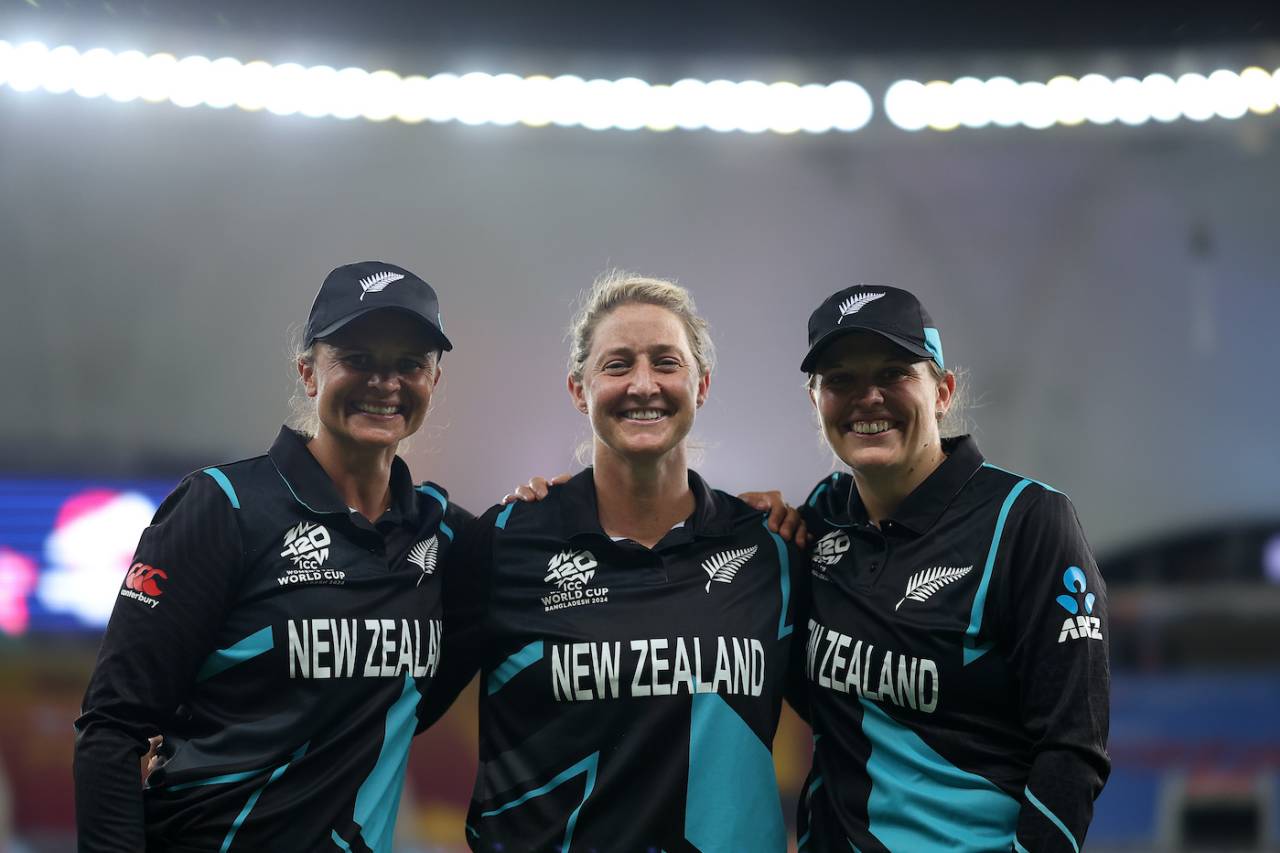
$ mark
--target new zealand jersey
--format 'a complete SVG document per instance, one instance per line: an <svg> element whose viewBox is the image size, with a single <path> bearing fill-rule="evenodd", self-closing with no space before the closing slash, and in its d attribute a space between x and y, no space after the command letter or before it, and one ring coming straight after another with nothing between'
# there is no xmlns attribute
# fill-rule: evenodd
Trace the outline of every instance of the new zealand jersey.
<svg viewBox="0 0 1280 853"><path fill-rule="evenodd" d="M811 551L812 611L807 623L805 658L815 739L814 765L799 806L801 851L1078 851L1110 765L1106 754L1109 690L1105 588L1068 498L1052 488L986 464L970 437L944 441L947 459L879 528L870 524L850 475L836 474L816 486L803 510L814 545Z"/></svg>
<svg viewBox="0 0 1280 853"><path fill-rule="evenodd" d="M768 530L760 513L689 474L697 510L651 549L605 535L598 520L592 468L585 470L539 503L494 507L477 522L478 534L446 581L446 652L444 665L456 686L480 668L480 766L466 828L468 842L476 851L783 851L785 832L771 756L799 597L792 569L799 554Z"/></svg>
<svg viewBox="0 0 1280 853"><path fill-rule="evenodd" d="M414 488L404 463L395 459L391 477L392 507L373 524L346 505L300 436L284 429L267 455L193 473L165 501L142 538L113 613L78 723L75 769L80 850L270 851L358 850L389 851L410 740L418 721L419 703L441 661L442 609L439 564L450 549L455 530L471 518L432 484ZM138 757L156 732L164 735L163 764L139 792Z"/></svg>

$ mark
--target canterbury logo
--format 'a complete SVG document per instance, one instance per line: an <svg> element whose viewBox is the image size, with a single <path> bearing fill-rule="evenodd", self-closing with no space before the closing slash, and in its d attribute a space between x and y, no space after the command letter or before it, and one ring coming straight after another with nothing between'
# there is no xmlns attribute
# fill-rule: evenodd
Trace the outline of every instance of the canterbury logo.
<svg viewBox="0 0 1280 853"><path fill-rule="evenodd" d="M279 556L289 558L296 567L306 569L319 569L329 556L330 534L324 526L307 522L302 522L286 532L283 539L283 548Z"/></svg>
<svg viewBox="0 0 1280 853"><path fill-rule="evenodd" d="M972 566L966 567L935 567L923 570L911 576L908 580L905 596L895 606L895 612L908 599L923 602L944 586L967 575L971 571Z"/></svg>
<svg viewBox="0 0 1280 853"><path fill-rule="evenodd" d="M156 598L162 595L162 591L159 586L159 580L167 580L167 573L161 570L141 562L136 562L129 570L125 580L125 586L129 589Z"/></svg>
<svg viewBox="0 0 1280 853"><path fill-rule="evenodd" d="M594 576L598 563L590 551L577 551L570 549L558 553L552 557L548 564L548 572L543 582L555 583L560 590L581 590Z"/></svg>
<svg viewBox="0 0 1280 853"><path fill-rule="evenodd" d="M730 583L739 571L758 550L758 545L745 549L730 550L713 556L702 562L702 569L708 574L709 579L706 585L706 592L709 593L712 582Z"/></svg>
<svg viewBox="0 0 1280 853"><path fill-rule="evenodd" d="M357 281L363 290L359 301L363 301L364 296L370 293L377 293L385 289L388 285L405 277L404 275L390 271L383 272L371 275Z"/></svg>
<svg viewBox="0 0 1280 853"><path fill-rule="evenodd" d="M850 316L856 314L869 303L883 297L886 293L865 293L850 297L841 303L839 307L841 315L837 323L839 324L846 316Z"/></svg>
<svg viewBox="0 0 1280 853"><path fill-rule="evenodd" d="M434 534L430 539L419 542L410 550L407 560L421 569L422 573L418 580L419 586L424 577L433 574L436 567L438 550L438 539Z"/></svg>

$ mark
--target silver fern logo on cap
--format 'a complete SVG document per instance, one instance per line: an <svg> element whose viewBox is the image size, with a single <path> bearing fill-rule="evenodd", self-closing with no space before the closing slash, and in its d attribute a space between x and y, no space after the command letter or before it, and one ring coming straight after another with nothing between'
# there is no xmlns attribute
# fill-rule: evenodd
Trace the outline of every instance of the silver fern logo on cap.
<svg viewBox="0 0 1280 853"><path fill-rule="evenodd" d="M839 305L841 315L837 322L838 325L845 317L853 315L857 313L868 304L886 295L882 292L878 293L872 293L868 292L849 297Z"/></svg>
<svg viewBox="0 0 1280 853"><path fill-rule="evenodd" d="M967 575L971 570L973 566L961 567L948 567L940 566L919 571L911 576L908 580L905 595L895 606L895 612L908 599L919 602L923 602L944 586Z"/></svg>
<svg viewBox="0 0 1280 853"><path fill-rule="evenodd" d="M438 546L438 538L434 535L428 539L417 543L410 551L407 558L410 563L419 567L423 573L418 580L419 585L424 577L433 574L437 564Z"/></svg>
<svg viewBox="0 0 1280 853"><path fill-rule="evenodd" d="M380 273L373 274L357 281L363 290L359 301L363 301L364 296L370 293L378 293L385 289L388 285L405 277L405 275L388 270Z"/></svg>
<svg viewBox="0 0 1280 853"><path fill-rule="evenodd" d="M713 556L702 562L702 569L710 576L705 588L708 594L712 582L731 583L739 570L745 565L758 550L758 546L753 546L749 548L729 550Z"/></svg>

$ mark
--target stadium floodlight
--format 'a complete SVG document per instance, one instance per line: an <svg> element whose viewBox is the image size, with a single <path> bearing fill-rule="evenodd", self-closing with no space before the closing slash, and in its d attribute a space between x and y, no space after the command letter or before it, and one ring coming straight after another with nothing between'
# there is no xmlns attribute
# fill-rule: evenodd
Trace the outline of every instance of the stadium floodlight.
<svg viewBox="0 0 1280 853"><path fill-rule="evenodd" d="M1240 82L1249 110L1257 114L1267 114L1275 110L1280 98L1280 69L1276 73L1273 85L1273 76L1261 68L1255 66L1244 69L1240 74Z"/></svg>
<svg viewBox="0 0 1280 853"><path fill-rule="evenodd" d="M1238 119L1249 113L1268 114L1280 106L1280 69L1273 73L1252 66L1238 73L1223 68L1206 75L1190 72L1176 78L1154 72L1140 80L1127 76L1111 79L1099 74L1087 74L1078 79L1061 74L1046 81L1016 81L1003 76L982 81L966 76L953 81L898 80L887 87L883 101L884 113L896 127L912 132L929 128L945 132L961 126L974 129L988 126L1042 128L1120 122L1134 127L1152 120L1168 123L1183 118L1201 122L1213 118Z"/></svg>
<svg viewBox="0 0 1280 853"><path fill-rule="evenodd" d="M584 80L573 75L521 77L513 74L470 73L404 77L392 71L279 64L192 55L180 59L164 53L146 56L134 50L117 53L98 48L82 52L68 45L51 49L38 41L14 45L0 40L0 86L19 92L75 93L90 99L106 95L113 101L168 102L183 108L203 106L318 118L450 122L472 125L580 127L595 130L671 130L675 128L754 133L853 132L868 124L874 105L865 88L851 81L811 84L682 80L670 85L656 85L634 78Z"/></svg>
<svg viewBox="0 0 1280 853"><path fill-rule="evenodd" d="M1144 77L1141 82L1143 99L1147 105L1151 118L1161 122L1173 122L1182 116L1183 110L1177 83L1167 75L1156 73Z"/></svg>
<svg viewBox="0 0 1280 853"><path fill-rule="evenodd" d="M929 120L926 107L928 98L925 86L917 81L909 80L901 80L890 85L885 94L883 102L885 113L892 123L903 130L914 131L921 130L928 126Z"/></svg>

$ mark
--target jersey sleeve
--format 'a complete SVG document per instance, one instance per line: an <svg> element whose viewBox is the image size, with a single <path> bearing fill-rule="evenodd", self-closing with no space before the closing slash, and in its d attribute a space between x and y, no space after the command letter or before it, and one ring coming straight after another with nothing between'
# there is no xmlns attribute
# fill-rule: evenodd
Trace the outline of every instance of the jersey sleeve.
<svg viewBox="0 0 1280 853"><path fill-rule="evenodd" d="M1010 645L1009 664L1017 682L1022 724L1033 740L1033 757L1016 830L1016 850L1079 852L1092 816L1093 804L1108 775L1111 764L1106 749L1109 719L1108 625L1106 589L1071 502L1061 493L1046 490L1039 492L1022 517L1011 549L1002 606L1003 640Z"/></svg>
<svg viewBox="0 0 1280 853"><path fill-rule="evenodd" d="M484 624L488 606L489 579L491 571L495 522L502 507L494 507L479 518L471 518L459 527L457 541L444 560L443 593L444 617L441 666L419 707L417 734L439 720L479 670L483 652Z"/></svg>
<svg viewBox="0 0 1280 853"><path fill-rule="evenodd" d="M84 699L81 717L76 722L74 769L79 851L141 851L145 846L139 758L148 750L148 737L160 733L191 686L202 660L215 648L216 635L232 600L243 557L239 527L229 498L207 474L197 473L184 480L159 508L150 526L144 531L117 598Z"/></svg>

